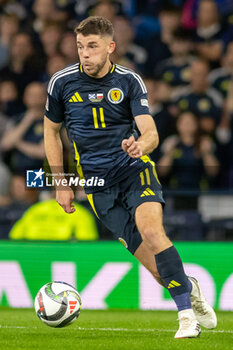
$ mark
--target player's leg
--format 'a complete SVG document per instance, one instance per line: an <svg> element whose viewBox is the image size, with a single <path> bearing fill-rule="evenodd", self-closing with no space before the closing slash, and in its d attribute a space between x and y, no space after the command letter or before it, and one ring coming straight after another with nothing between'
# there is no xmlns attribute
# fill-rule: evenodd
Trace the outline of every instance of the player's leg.
<svg viewBox="0 0 233 350"><path fill-rule="evenodd" d="M165 233L162 222L162 206L163 200L161 189L155 169L149 161L148 167L136 174L134 178L129 178L125 185L124 193L125 193L122 203L131 213L137 227L137 231L141 234L142 240L145 245L151 252L159 274L163 282L176 304L179 312L180 325L185 325L185 329L179 330L175 337L195 337L199 335L199 325L194 315L191 305L190 296L190 292L192 288L191 284L184 272L183 265L177 251ZM144 264L149 264L149 270L154 269L150 259L144 262ZM189 326L187 329L187 317L189 321ZM133 253L135 255L136 248Z"/></svg>
<svg viewBox="0 0 233 350"><path fill-rule="evenodd" d="M154 255L148 246L142 240L142 242L133 255L153 276L159 284L165 287L165 286L158 272L155 260Z"/></svg>
<svg viewBox="0 0 233 350"><path fill-rule="evenodd" d="M116 204L118 196L116 185L113 190L105 191L96 193L92 195L88 195L88 199L91 205L94 212L97 216L102 222L113 234L116 239L119 239L122 244L136 257L138 261L144 265L157 281L160 285L165 286L159 275L153 253L142 240L141 236L138 231L136 227L134 219L132 219L129 210L120 205Z"/></svg>
<svg viewBox="0 0 233 350"><path fill-rule="evenodd" d="M192 287L192 285L185 274L182 262L177 251L165 233L162 222L162 207L160 203L152 202L145 202L136 208L135 215L135 219L137 227L147 248L153 253L159 274L164 284L168 289L172 298L175 302L179 311L178 315L180 323L179 329L175 336L176 338L191 337L197 337L200 333L200 327L198 322L197 322L191 306L190 294Z"/></svg>
<svg viewBox="0 0 233 350"><path fill-rule="evenodd" d="M208 303L205 297L197 280L193 277L188 277L192 285L192 289L190 295L191 302L192 308L197 319L200 324L204 327L210 329L217 327L217 320L216 315L212 307ZM165 287L165 286L158 272L153 252L149 249L143 241L142 242L135 252L134 255L139 262L151 273L156 280L161 286Z"/></svg>
<svg viewBox="0 0 233 350"><path fill-rule="evenodd" d="M152 252L145 244L142 240L141 236L138 231L135 224L134 218L130 214L129 210L123 206L115 203L119 203L118 198L118 192L115 186L112 191L110 190L105 191L92 195L88 198L92 206L95 213L98 217L114 234L115 238L118 238L131 253L135 255L138 259L153 275L160 284L161 282L156 267L154 256ZM133 203L135 204L134 198L132 198Z"/></svg>
<svg viewBox="0 0 233 350"><path fill-rule="evenodd" d="M143 208L141 216L145 223L144 225L142 221L143 228L146 228L146 237L148 238L143 237L143 243L134 253L135 257L155 276L156 276L159 283L158 270L160 275L161 264L167 259L172 263L176 262L175 267L180 266L183 278L187 281L188 290L190 293L192 307L198 321L206 328L212 328L216 327L217 321L214 311L205 299L198 283L195 279L185 276L179 255L165 234L162 222L162 209L160 203L163 204L164 200L162 195L161 188L153 162L147 161L148 168L141 172L135 175L135 178L131 180L130 184L127 184L127 205L133 217L135 217L135 211L139 212ZM172 293L171 291L180 292L182 288L171 286L167 289ZM155 204L151 212L147 209L146 205L152 202ZM178 300L179 305L184 299L182 295L174 298ZM160 268L152 263L154 259L154 263L160 262ZM190 300L186 299L188 305L190 305ZM154 232L150 229L154 226ZM182 305L177 308L182 309ZM149 249L151 253L149 256ZM154 220L156 215L157 219Z"/></svg>
<svg viewBox="0 0 233 350"><path fill-rule="evenodd" d="M162 223L162 207L160 203L154 202L145 202L136 208L135 215L135 219L138 230L142 236L143 241L146 247L153 253L158 272L165 285L169 290L172 297L176 303L179 311L186 309L191 309L191 304L189 294L191 290L191 284L188 280L184 272L183 265L177 251L167 236Z"/></svg>

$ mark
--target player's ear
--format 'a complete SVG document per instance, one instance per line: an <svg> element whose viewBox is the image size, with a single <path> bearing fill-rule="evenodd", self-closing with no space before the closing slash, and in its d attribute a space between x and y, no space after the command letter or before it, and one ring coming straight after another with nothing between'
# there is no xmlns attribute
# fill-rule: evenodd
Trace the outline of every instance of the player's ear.
<svg viewBox="0 0 233 350"><path fill-rule="evenodd" d="M110 54L112 54L114 52L116 45L114 41L112 41L109 43L108 52Z"/></svg>

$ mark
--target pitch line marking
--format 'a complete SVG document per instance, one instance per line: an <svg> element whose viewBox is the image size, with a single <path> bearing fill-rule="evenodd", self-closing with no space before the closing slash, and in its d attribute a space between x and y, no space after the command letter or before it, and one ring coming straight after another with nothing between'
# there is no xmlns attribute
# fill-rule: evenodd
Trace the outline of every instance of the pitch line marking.
<svg viewBox="0 0 233 350"><path fill-rule="evenodd" d="M69 329L72 330L78 330L83 331L81 330L90 331L107 331L126 332L136 332L134 331L141 332L175 332L178 330L176 329L148 329L144 328L146 329L137 328L139 329L117 328L102 328L82 327L73 327ZM33 326L34 327L16 326L8 326L0 325L0 329L39 329L39 327ZM207 333L226 333L233 334L233 330L203 330L202 328L202 332Z"/></svg>
<svg viewBox="0 0 233 350"><path fill-rule="evenodd" d="M176 329L143 329L137 328L139 329L115 328L98 328L80 327L76 327L73 329L82 330L101 331L119 331L132 332L130 331L136 332L134 331L143 332L175 332L178 330ZM233 335L233 330L203 330L202 328L202 332L207 333L232 333Z"/></svg>

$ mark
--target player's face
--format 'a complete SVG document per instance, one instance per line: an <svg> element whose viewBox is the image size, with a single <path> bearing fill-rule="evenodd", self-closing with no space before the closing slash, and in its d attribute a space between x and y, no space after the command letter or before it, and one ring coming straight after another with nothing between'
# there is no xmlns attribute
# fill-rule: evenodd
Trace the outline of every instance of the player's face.
<svg viewBox="0 0 233 350"><path fill-rule="evenodd" d="M84 70L87 74L96 78L99 78L103 76L108 72L110 65L109 55L113 52L115 48L115 44L112 40L110 36L106 36L94 35L83 36L82 34L77 34L77 43L79 58Z"/></svg>

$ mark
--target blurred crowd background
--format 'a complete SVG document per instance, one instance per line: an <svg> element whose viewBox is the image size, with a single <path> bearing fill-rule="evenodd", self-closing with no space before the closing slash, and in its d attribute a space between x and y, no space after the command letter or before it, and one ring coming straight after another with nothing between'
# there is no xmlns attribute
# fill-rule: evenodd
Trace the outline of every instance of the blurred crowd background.
<svg viewBox="0 0 233 350"><path fill-rule="evenodd" d="M62 209L55 205L54 192L29 190L25 188L25 169L39 169L45 165L45 155L43 141L43 118L47 84L52 74L68 65L78 61L76 44L73 29L83 19L90 15L104 16L111 20L115 29L116 50L112 56L112 61L135 70L143 77L148 90L150 111L156 123L160 137L160 146L150 155L156 163L167 201L164 223L170 238L184 240L216 240L233 239L233 0L108 0L103 1L87 0L0 0L0 238L23 239L82 240L111 238L111 234L94 219L82 190L76 191L77 207L77 216L62 215ZM73 169L72 156L66 133L62 130L66 170Z"/></svg>

